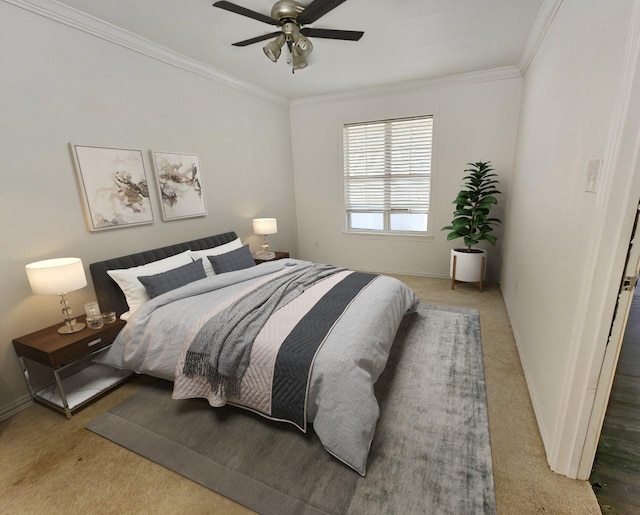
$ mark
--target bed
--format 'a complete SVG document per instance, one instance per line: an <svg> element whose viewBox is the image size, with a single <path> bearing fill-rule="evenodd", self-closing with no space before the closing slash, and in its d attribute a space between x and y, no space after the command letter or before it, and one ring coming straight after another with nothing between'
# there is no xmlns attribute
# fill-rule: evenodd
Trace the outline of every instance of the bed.
<svg viewBox="0 0 640 515"><path fill-rule="evenodd" d="M255 412L267 418L291 423L304 432L310 423L327 451L363 476L380 409L372 388L386 364L394 336L403 317L415 311L418 301L412 289L392 277L369 274L290 258L254 265L247 245L243 245L234 231L91 264L90 269L100 307L128 320L108 352L99 358L102 363L172 381L174 399L204 398L215 408L229 403Z"/></svg>

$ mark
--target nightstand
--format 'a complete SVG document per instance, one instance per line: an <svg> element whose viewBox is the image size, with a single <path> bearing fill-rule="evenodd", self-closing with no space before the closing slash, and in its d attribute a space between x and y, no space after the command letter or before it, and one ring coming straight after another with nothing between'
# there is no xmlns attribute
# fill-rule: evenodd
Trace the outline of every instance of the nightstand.
<svg viewBox="0 0 640 515"><path fill-rule="evenodd" d="M92 362L92 358L109 347L126 323L119 319L112 323L104 325L102 329L94 330L87 327L80 332L69 334L59 334L57 330L60 323L13 340L13 344L33 399L63 412L70 419L73 412L91 400L123 382L132 372ZM46 377L45 381L41 378L33 384L38 375ZM84 321L85 315L77 317L79 322Z"/></svg>
<svg viewBox="0 0 640 515"><path fill-rule="evenodd" d="M268 260L259 259L254 256L254 260L256 264L259 264L277 260L282 259L289 258L290 256L288 252L284 252L274 251L275 255L276 256L272 259Z"/></svg>

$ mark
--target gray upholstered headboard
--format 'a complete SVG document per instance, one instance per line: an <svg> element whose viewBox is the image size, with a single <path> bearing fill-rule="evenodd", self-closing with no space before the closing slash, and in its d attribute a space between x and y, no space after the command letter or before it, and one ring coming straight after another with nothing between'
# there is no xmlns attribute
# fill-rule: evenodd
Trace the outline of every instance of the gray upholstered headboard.
<svg viewBox="0 0 640 515"><path fill-rule="evenodd" d="M140 252L91 264L90 269L98 302L102 311L114 311L118 317L129 309L124 295L115 281L107 274L107 270L129 268L142 265L181 253L187 250L201 250L221 245L232 241L238 237L234 231L212 236L155 249Z"/></svg>

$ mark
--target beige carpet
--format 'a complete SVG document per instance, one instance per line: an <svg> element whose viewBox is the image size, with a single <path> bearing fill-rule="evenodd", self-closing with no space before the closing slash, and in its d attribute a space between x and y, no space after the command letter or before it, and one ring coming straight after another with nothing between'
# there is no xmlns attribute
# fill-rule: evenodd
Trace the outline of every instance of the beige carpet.
<svg viewBox="0 0 640 515"><path fill-rule="evenodd" d="M35 405L0 424L0 513L80 513L84 514L103 513L248 513L246 509L162 467L107 441L83 428L86 423L117 404L139 389L145 378L136 378L79 412L69 422L60 414L40 405ZM398 276L417 292L423 302L475 308L480 310L497 510L505 514L551 513L556 514L600 514L597 502L588 482L572 480L549 471L499 286L487 285L483 294L471 285L459 285L451 292L449 280Z"/></svg>

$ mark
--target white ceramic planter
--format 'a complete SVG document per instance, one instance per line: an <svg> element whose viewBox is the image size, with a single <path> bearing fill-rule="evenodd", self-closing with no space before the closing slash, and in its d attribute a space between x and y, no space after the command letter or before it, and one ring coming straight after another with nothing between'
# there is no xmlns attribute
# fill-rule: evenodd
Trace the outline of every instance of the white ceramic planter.
<svg viewBox="0 0 640 515"><path fill-rule="evenodd" d="M454 249L451 250L450 275L453 278L454 255L456 259L455 281L468 282L479 282L484 279L484 275L486 275L486 258L485 261L485 267L483 271L482 260L487 254L486 250L473 248L471 252L463 252L467 249Z"/></svg>

